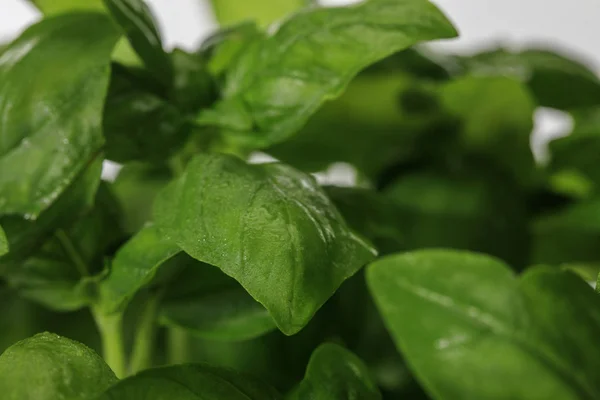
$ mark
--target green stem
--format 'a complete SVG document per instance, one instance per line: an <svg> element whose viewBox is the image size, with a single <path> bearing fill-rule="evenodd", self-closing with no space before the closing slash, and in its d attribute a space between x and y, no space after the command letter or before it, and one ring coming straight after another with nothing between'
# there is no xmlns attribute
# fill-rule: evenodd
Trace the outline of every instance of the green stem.
<svg viewBox="0 0 600 400"><path fill-rule="evenodd" d="M103 358L113 371L118 378L123 378L126 374L126 365L125 352L122 329L122 313L107 315L98 310L92 307L92 312L100 333L103 351Z"/></svg>
<svg viewBox="0 0 600 400"><path fill-rule="evenodd" d="M77 249L75 247L72 241L65 231L59 228L55 233L55 235L61 244L68 256L76 267L82 276L89 276L89 273L87 265Z"/></svg>
<svg viewBox="0 0 600 400"><path fill-rule="evenodd" d="M160 299L160 295L154 295L149 299L137 325L136 335L129 368L129 373L134 374L152 366L152 362L156 327L155 323L157 310Z"/></svg>
<svg viewBox="0 0 600 400"><path fill-rule="evenodd" d="M186 331L180 328L174 327L170 327L168 330L168 348L169 364L181 364L185 363L189 361L189 337Z"/></svg>

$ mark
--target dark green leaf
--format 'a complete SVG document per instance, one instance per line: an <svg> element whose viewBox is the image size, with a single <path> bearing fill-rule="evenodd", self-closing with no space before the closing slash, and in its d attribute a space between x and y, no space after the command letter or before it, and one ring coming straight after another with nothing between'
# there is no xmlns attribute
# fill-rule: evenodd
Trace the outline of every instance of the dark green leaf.
<svg viewBox="0 0 600 400"><path fill-rule="evenodd" d="M0 389L3 399L10 400L55 400L59 399L80 400L87 400L96 396L105 390L117 380L114 374L101 358L94 351L79 343L50 333L43 333L17 343L5 351L0 357Z"/></svg>
<svg viewBox="0 0 600 400"><path fill-rule="evenodd" d="M146 67L152 72L155 79L164 84L165 87L170 87L173 80L173 70L171 61L165 52L162 47L162 41L153 16L151 11L143 0L102 0L105 6L121 28L132 46L143 61Z"/></svg>
<svg viewBox="0 0 600 400"><path fill-rule="evenodd" d="M281 397L271 388L260 382L226 369L219 368L202 365L181 365L147 370L132 377L123 380L106 391L98 400L131 400L135 399L154 400L169 399L190 400L277 400Z"/></svg>
<svg viewBox="0 0 600 400"><path fill-rule="evenodd" d="M287 16L300 9L307 3L306 0L258 0L250 2L243 0L211 0L212 5L218 21L221 25L231 25L248 20L256 21L260 26L266 26L277 20Z"/></svg>
<svg viewBox="0 0 600 400"><path fill-rule="evenodd" d="M600 332L600 301L586 283L567 272L541 268L530 270L519 282L505 264L485 255L445 250L430 250L386 257L372 264L367 272L370 289L393 337L412 369L431 395L436 399L457 398L489 399L509 397L513 399L595 399L600 395L599 352L594 343ZM555 327L568 326L567 330Z"/></svg>
<svg viewBox="0 0 600 400"><path fill-rule="evenodd" d="M554 175L554 184L557 190L573 195L584 198L600 191L600 164L597 157L600 153L600 129L594 134L574 134L570 136L554 140L549 145L551 156L551 160L548 168ZM566 176L570 177L570 183L565 181Z"/></svg>
<svg viewBox="0 0 600 400"><path fill-rule="evenodd" d="M304 379L299 385L287 398L291 400L302 400L306 399L317 400L378 400L382 398L376 385L373 381L367 368L359 358L349 351L335 344L325 344L317 348L311 357Z"/></svg>
<svg viewBox="0 0 600 400"><path fill-rule="evenodd" d="M600 105L600 79L583 63L576 60L551 51L540 49L529 49L519 52L511 52L504 49L499 49L485 52L460 60L469 71L478 74L511 75L520 79L528 85L539 105L549 107L561 109L569 109Z"/></svg>
<svg viewBox="0 0 600 400"><path fill-rule="evenodd" d="M160 237L154 226L149 225L136 234L133 238L120 248L112 262L109 274L100 284L100 307L106 314L122 311L138 290L148 284L152 279L161 265L181 251L177 245Z"/></svg>
<svg viewBox="0 0 600 400"><path fill-rule="evenodd" d="M222 101L218 103L212 111L201 114L200 121L223 128L230 139L238 144L254 147L263 147L285 140L301 128L312 114L327 100L338 97L356 74L361 70L371 64L421 41L453 37L457 34L440 10L427 1L417 0L373 0L352 7L310 10L296 15L287 21L272 35L260 41L253 42L230 70Z"/></svg>
<svg viewBox="0 0 600 400"><path fill-rule="evenodd" d="M68 228L57 230L52 238L22 262L16 262L5 274L6 281L23 296L38 302L51 309L63 311L75 310L89 304L92 300L89 285L94 284L88 276L100 273L104 266L104 257L108 250L122 239L123 232L120 228L120 213L114 199L106 186L101 186L96 197L94 208Z"/></svg>
<svg viewBox="0 0 600 400"><path fill-rule="evenodd" d="M215 83L208 69L208 63L204 56L201 55L188 53L182 50L176 49L171 54L171 58L174 68L174 78L172 91L170 95L177 106L186 112L195 113L213 103L217 96Z"/></svg>
<svg viewBox="0 0 600 400"><path fill-rule="evenodd" d="M2 226L0 226L0 257L3 256L9 252L9 245L8 240Z"/></svg>
<svg viewBox="0 0 600 400"><path fill-rule="evenodd" d="M105 109L103 126L106 139L106 148L107 158L119 162L125 162L133 160L143 160L155 162L162 162L184 144L189 132L182 114L176 107L149 90L138 81L128 69L115 65L113 72Z"/></svg>
<svg viewBox="0 0 600 400"><path fill-rule="evenodd" d="M282 164L249 165L234 157L215 154L198 156L192 160L183 175L160 193L155 202L154 215L159 231L168 239L173 241L194 258L218 267L239 282L253 297L267 308L281 330L287 334L295 334L306 324L317 310L333 293L339 285L373 257L374 251L350 230L330 201L312 178Z"/></svg>
<svg viewBox="0 0 600 400"><path fill-rule="evenodd" d="M124 227L127 232L132 234L140 230L145 224L151 220L152 208L153 202L156 195L173 177L172 172L166 167L158 165L135 163L128 163L120 171L112 187L123 209L124 219Z"/></svg>
<svg viewBox="0 0 600 400"><path fill-rule="evenodd" d="M49 207L98 153L103 143L101 124L102 110L109 77L108 64L112 50L119 36L108 18L100 14L66 14L45 20L31 27L4 52L0 59L0 113L3 117L0 132L0 170L12 173L0 175L0 214L21 214L33 220Z"/></svg>
<svg viewBox="0 0 600 400"><path fill-rule="evenodd" d="M161 308L161 322L165 325L179 327L198 337L220 341L239 341L251 339L275 329L275 325L267 310L247 293L240 284L215 267L190 258L191 263L170 283Z"/></svg>
<svg viewBox="0 0 600 400"><path fill-rule="evenodd" d="M460 150L479 155L493 160L504 167L525 183L531 178L535 165L533 155L530 148L530 136L533 130L533 116L536 106L526 87L514 78L502 76L465 76L449 82L441 88L441 102L448 112L460 119L461 123L459 142Z"/></svg>

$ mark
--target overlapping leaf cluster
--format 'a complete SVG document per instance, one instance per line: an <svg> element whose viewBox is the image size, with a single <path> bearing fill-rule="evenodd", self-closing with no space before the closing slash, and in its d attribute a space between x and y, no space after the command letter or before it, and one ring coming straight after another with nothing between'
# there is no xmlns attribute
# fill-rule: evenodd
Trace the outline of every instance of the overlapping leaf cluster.
<svg viewBox="0 0 600 400"><path fill-rule="evenodd" d="M427 0L369 0L349 7L325 8L301 0L263 1L213 0L215 14L223 27L193 51L165 51L153 13L141 0L33 1L45 17L0 51L0 311L0 391L7 400L168 399L600 399L600 303L591 286L600 270L600 79L580 62L545 49L496 49L469 56L440 56L412 46L431 40L454 38L457 33L443 13ZM575 122L572 134L549 143L549 161L535 160L530 145L536 108L551 107L569 113ZM339 163L347 163L357 172L354 186L321 185L312 174ZM116 180L100 179L105 159L122 164ZM263 164L249 162L258 150L281 161Z"/></svg>

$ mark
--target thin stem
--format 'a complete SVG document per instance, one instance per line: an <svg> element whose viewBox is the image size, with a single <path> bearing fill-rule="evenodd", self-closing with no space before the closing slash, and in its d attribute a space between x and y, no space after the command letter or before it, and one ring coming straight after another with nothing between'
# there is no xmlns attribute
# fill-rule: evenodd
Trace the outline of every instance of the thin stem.
<svg viewBox="0 0 600 400"><path fill-rule="evenodd" d="M60 242L67 254L82 276L89 276L89 271L86 263L80 253L75 247L75 246L70 238L63 229L58 229L55 233L55 235Z"/></svg>
<svg viewBox="0 0 600 400"><path fill-rule="evenodd" d="M136 335L129 368L130 373L133 374L152 366L152 362L155 336L156 330L156 314L161 295L154 295L149 299L137 325Z"/></svg>
<svg viewBox="0 0 600 400"><path fill-rule="evenodd" d="M92 307L92 312L100 333L103 351L103 358L113 371L118 378L123 378L126 374L126 363L122 329L122 313L107 315L98 310Z"/></svg>
<svg viewBox="0 0 600 400"><path fill-rule="evenodd" d="M169 364L181 364L185 363L189 361L189 336L186 331L180 328L174 327L170 327L167 332L168 348L168 358Z"/></svg>

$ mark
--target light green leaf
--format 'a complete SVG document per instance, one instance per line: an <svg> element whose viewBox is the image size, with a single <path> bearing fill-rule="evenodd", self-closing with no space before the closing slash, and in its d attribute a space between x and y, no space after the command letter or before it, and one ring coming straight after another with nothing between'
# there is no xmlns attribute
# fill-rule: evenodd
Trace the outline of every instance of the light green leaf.
<svg viewBox="0 0 600 400"><path fill-rule="evenodd" d="M9 251L9 245L8 240L2 226L0 226L0 257L8 253Z"/></svg>
<svg viewBox="0 0 600 400"><path fill-rule="evenodd" d="M57 335L48 333L42 333L17 343L6 350L0 357L0 391L4 400L86 400L93 398L118 381L116 377L100 356L84 345Z"/></svg>
<svg viewBox="0 0 600 400"><path fill-rule="evenodd" d="M459 59L467 70L478 75L484 74L491 75L508 75L513 76L526 83L540 106L562 109L569 109L587 107L600 105L600 79L585 63L569 55L564 55L543 49L528 49L518 52L513 52L503 49L481 52L471 57Z"/></svg>
<svg viewBox="0 0 600 400"><path fill-rule="evenodd" d="M315 111L326 101L338 97L358 72L369 65L421 41L454 37L457 33L442 13L428 1L418 0L374 0L350 7L310 10L296 15L288 20L272 35L250 45L229 72L223 100L218 103L215 108L200 115L200 122L223 128L229 139L239 144L254 147L264 147L284 140L298 131Z"/></svg>
<svg viewBox="0 0 600 400"><path fill-rule="evenodd" d="M202 263L189 257L191 261L169 284L161 305L160 318L161 323L168 326L175 326L201 338L219 341L242 341L255 338L275 329L276 327L268 311L248 294L239 283L214 266Z"/></svg>
<svg viewBox="0 0 600 400"><path fill-rule="evenodd" d="M148 284L156 275L158 268L181 251L179 247L171 241L165 240L159 236L156 229L152 224L141 229L136 235L120 248L112 262L109 274L100 284L100 308L107 314L122 311L138 290Z"/></svg>
<svg viewBox="0 0 600 400"><path fill-rule="evenodd" d="M104 11L102 0L27 0L34 5L46 16L68 12L79 11Z"/></svg>
<svg viewBox="0 0 600 400"><path fill-rule="evenodd" d="M151 11L143 0L103 0L104 5L121 28L132 46L145 64L146 68L151 71L156 79L169 88L173 80L173 68L170 59L162 47L162 40Z"/></svg>
<svg viewBox="0 0 600 400"><path fill-rule="evenodd" d="M290 400L302 400L306 399L317 400L378 400L382 398L377 386L371 378L369 371L362 361L351 352L335 344L324 344L315 350L309 362L304 379L286 398Z"/></svg>
<svg viewBox="0 0 600 400"><path fill-rule="evenodd" d="M44 20L25 31L0 57L0 113L3 117L0 127L0 170L12 173L0 175L0 214L21 214L33 220L49 207L98 153L103 143L101 124L102 110L108 82L110 54L119 36L108 17L98 14L66 14Z"/></svg>
<svg viewBox="0 0 600 400"><path fill-rule="evenodd" d="M298 332L344 280L352 275L374 256L374 250L350 230L330 201L312 178L282 164L249 165L233 156L207 154L195 157L180 178L166 187L155 200L154 215L157 226L166 239L173 241L194 258L218 267L228 275L236 279L253 297L267 308L280 329L288 335Z"/></svg>
<svg viewBox="0 0 600 400"><path fill-rule="evenodd" d="M212 5L218 21L221 25L232 25L249 20L255 21L261 26L267 26L273 22L289 15L305 6L307 2L306 0L258 0L250 2L243 0L211 0Z"/></svg>
<svg viewBox="0 0 600 400"><path fill-rule="evenodd" d="M98 400L135 400L139 399L152 400L172 399L183 400L274 400L280 399L280 395L273 389L260 382L226 369L206 366L207 365L181 365L147 370L119 382L104 393Z"/></svg>
<svg viewBox="0 0 600 400"><path fill-rule="evenodd" d="M372 264L367 271L369 287L398 348L406 358L412 370L434 399L492 399L509 397L513 399L595 399L600 395L599 352L594 344L600 332L600 301L586 283L568 272L541 268L533 269L517 280L508 267L498 260L484 255L446 250L429 250L386 257ZM568 326L567 330L555 327Z"/></svg>

